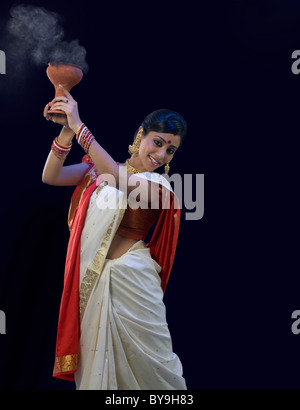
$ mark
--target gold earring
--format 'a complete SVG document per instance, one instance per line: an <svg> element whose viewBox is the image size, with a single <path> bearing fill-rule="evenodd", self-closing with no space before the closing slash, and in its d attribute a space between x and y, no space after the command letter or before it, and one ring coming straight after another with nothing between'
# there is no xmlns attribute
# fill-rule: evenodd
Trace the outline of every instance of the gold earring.
<svg viewBox="0 0 300 410"><path fill-rule="evenodd" d="M165 168L165 174L168 174L170 169L169 163L166 163Z"/></svg>
<svg viewBox="0 0 300 410"><path fill-rule="evenodd" d="M143 129L141 127L132 145L129 145L129 153L133 155L133 154L137 154L139 151L139 149L141 141L142 133Z"/></svg>

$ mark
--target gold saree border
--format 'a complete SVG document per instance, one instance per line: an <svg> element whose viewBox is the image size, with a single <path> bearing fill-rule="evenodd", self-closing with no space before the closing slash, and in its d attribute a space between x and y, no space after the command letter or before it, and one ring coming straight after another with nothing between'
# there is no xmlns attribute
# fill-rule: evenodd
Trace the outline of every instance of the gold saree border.
<svg viewBox="0 0 300 410"><path fill-rule="evenodd" d="M69 354L69 355L57 357L55 359L54 370L54 374L64 373L68 372L72 372L76 370L77 368L78 358L78 354Z"/></svg>
<svg viewBox="0 0 300 410"><path fill-rule="evenodd" d="M126 208L120 208L122 209L117 209L107 230L101 243L100 247L97 252L87 269L80 286L79 297L79 309L80 319L82 320L85 310L93 288L98 277L101 272L105 261L105 257L107 253L108 245L112 233L113 227L118 214L118 219L116 225L118 227L124 215ZM97 195L106 184L102 183L97 189Z"/></svg>
<svg viewBox="0 0 300 410"><path fill-rule="evenodd" d="M79 302L79 309L80 319L82 320L83 315L85 311L90 295L95 283L98 276L98 274L88 269L87 270L83 279L80 287Z"/></svg>

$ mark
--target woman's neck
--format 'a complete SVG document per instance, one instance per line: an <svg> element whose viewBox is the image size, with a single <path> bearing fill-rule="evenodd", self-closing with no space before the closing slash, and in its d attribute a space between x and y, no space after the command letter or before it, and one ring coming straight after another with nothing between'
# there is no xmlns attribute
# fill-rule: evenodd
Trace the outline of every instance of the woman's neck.
<svg viewBox="0 0 300 410"><path fill-rule="evenodd" d="M136 167L136 166L131 159L133 159L131 158L129 159L127 159L126 162L127 172L131 174L142 173L140 172L145 172L145 171Z"/></svg>
<svg viewBox="0 0 300 410"><path fill-rule="evenodd" d="M132 157L126 160L126 164L127 163L129 167L132 167L132 171L136 170L137 171L133 173L145 172L147 171L143 166L139 158L134 156L132 156Z"/></svg>

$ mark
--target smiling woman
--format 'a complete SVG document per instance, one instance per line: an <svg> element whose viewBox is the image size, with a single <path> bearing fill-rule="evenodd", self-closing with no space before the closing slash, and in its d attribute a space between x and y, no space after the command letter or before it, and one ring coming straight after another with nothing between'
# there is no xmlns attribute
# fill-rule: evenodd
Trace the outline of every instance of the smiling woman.
<svg viewBox="0 0 300 410"><path fill-rule="evenodd" d="M80 119L76 102L71 95L64 89L65 96L58 97L45 107L44 116L64 126L59 136L54 141L43 171L43 182L55 185L77 185L71 201L68 220L71 234L66 259L64 289L62 297L58 328L54 376L69 380L75 380L77 389L129 390L133 389L164 390L174 389L179 390L186 389L181 363L177 355L173 353L171 338L167 325L163 296L173 264L177 244L180 215L178 200L166 178L155 172L159 167L166 166L168 171L169 164L187 132L185 121L178 113L165 109L156 111L147 116L137 131L133 143L129 148L131 156L124 164L117 163L101 146L86 126ZM70 151L75 133L77 141L86 153L81 164L63 167L64 160ZM148 207L131 207L128 199L136 184L148 194ZM144 243L149 230L156 223L149 244ZM51 114L51 110L63 110L67 115ZM164 201L168 194L169 207L164 207ZM151 203L157 203L157 207L151 207Z"/></svg>
<svg viewBox="0 0 300 410"><path fill-rule="evenodd" d="M149 160L153 170L158 168L165 164L166 164L165 173L168 173L169 169L169 163L173 157L176 151L182 143L186 133L186 125L182 117L175 112L167 109L162 109L153 112L146 117L137 133L137 136L133 145L137 144L139 148L136 151L131 147L130 153L133 154L131 161L132 165L139 169L143 167L147 168ZM150 158L144 164L145 156Z"/></svg>

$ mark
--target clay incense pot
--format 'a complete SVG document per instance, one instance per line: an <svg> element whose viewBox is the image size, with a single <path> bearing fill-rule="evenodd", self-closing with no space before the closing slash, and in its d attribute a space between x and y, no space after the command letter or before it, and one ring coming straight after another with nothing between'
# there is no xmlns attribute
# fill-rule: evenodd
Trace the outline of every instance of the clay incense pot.
<svg viewBox="0 0 300 410"><path fill-rule="evenodd" d="M55 88L55 97L65 96L63 90L59 86L60 83L69 93L74 86L80 82L83 76L83 72L81 67L72 64L58 63L48 63L48 66L46 72L49 79ZM49 113L65 114L62 110L49 110Z"/></svg>

